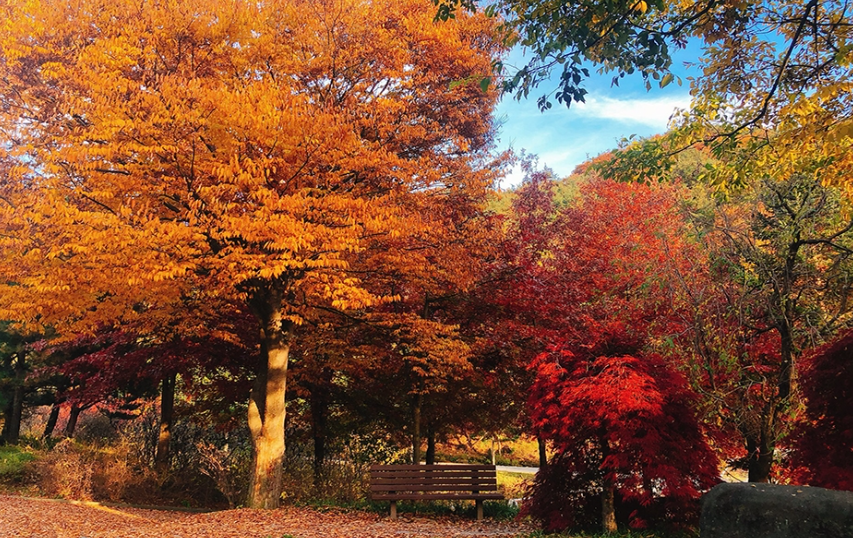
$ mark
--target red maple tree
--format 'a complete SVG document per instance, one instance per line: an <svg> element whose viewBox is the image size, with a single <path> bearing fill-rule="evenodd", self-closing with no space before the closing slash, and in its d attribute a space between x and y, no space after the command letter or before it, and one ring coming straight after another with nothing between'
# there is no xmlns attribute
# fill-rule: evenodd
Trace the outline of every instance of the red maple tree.
<svg viewBox="0 0 853 538"><path fill-rule="evenodd" d="M516 205L520 241L516 293L526 314L518 319L548 347L530 363L537 376L528 401L534 427L552 442L557 454L537 478L527 512L552 531L569 527L601 526L610 533L616 529L617 518L637 528L654 523L688 521L695 515L700 494L718 480L717 457L708 444L695 410L697 404L686 380L675 368L681 364L670 341L686 330L670 280L673 266L686 267L692 248L685 240L672 187L616 183L593 178L581 187L579 195L562 208L550 198L548 182L534 179L520 191Z"/></svg>

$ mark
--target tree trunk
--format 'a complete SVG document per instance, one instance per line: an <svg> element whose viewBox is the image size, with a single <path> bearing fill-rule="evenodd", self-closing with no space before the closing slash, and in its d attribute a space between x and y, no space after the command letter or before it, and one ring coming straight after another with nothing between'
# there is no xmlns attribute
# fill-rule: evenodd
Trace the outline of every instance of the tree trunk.
<svg viewBox="0 0 853 538"><path fill-rule="evenodd" d="M0 414L0 420L2 420L2 429L0 429L0 445L6 445L7 432L9 427L9 418L12 414L12 402L11 397L3 408Z"/></svg>
<svg viewBox="0 0 853 538"><path fill-rule="evenodd" d="M605 533L615 533L617 530L615 511L615 489L613 485L610 481L605 479L604 481L602 495L602 528Z"/></svg>
<svg viewBox="0 0 853 538"><path fill-rule="evenodd" d="M73 404L70 409L69 417L64 430L64 435L67 439L73 437L81 410L80 406Z"/></svg>
<svg viewBox="0 0 853 538"><path fill-rule="evenodd" d="M10 410L10 414L6 416L5 435L4 441L8 444L15 445L19 442L25 392L25 388L24 384L26 372L25 368L24 357L22 353L18 353L16 358L15 375L15 381L11 406Z"/></svg>
<svg viewBox="0 0 853 538"><path fill-rule="evenodd" d="M778 398L780 403L788 400L795 389L794 372L794 364L795 348L793 337L792 329L787 319L783 319L776 325L780 336L780 348L781 362L778 377Z"/></svg>
<svg viewBox="0 0 853 538"><path fill-rule="evenodd" d="M493 435L490 439L490 446L489 451L491 463L492 465L496 465L496 461L495 436Z"/></svg>
<svg viewBox="0 0 853 538"><path fill-rule="evenodd" d="M10 391L8 385L2 388L6 389L0 396L0 401L6 402L0 410L0 424L2 424L2 428L0 428L0 445L4 445L6 440L9 423L9 417L11 416L12 412L13 391ZM10 354L5 356L3 362L0 366L4 370L10 371L12 367L12 355Z"/></svg>
<svg viewBox="0 0 853 538"><path fill-rule="evenodd" d="M329 386L332 380L333 372L330 368L323 368L317 383L311 383L310 388L310 398L312 434L314 443L313 472L315 487L321 483L323 478L323 468L326 457L328 411L330 396Z"/></svg>
<svg viewBox="0 0 853 538"><path fill-rule="evenodd" d="M42 436L43 439L49 439L52 435L57 423L61 409L59 404L55 403L52 407Z"/></svg>
<svg viewBox="0 0 853 538"><path fill-rule="evenodd" d="M170 445L174 420L174 404L177 373L172 373L162 379L161 394L161 417L160 421L158 441L155 458L155 467L158 473L166 472L169 468L170 458Z"/></svg>
<svg viewBox="0 0 853 538"><path fill-rule="evenodd" d="M253 508L273 509L278 507L282 491L283 467L285 451L285 393L292 324L285 316L283 306L283 284L274 284L254 294L249 303L261 325L262 354L259 374L250 398L248 419L254 447L253 470L250 482L247 506Z"/></svg>
<svg viewBox="0 0 853 538"><path fill-rule="evenodd" d="M539 456L539 465L540 469L546 467L547 463L547 448L546 441L541 435L537 435L538 450Z"/></svg>
<svg viewBox="0 0 853 538"><path fill-rule="evenodd" d="M765 414L760 417L761 423L757 438L753 437L747 439L747 447L749 451L748 470L748 482L754 482L765 483L769 482L775 453L774 424L775 413L771 410L765 410ZM771 403L767 405L776 407Z"/></svg>
<svg viewBox="0 0 853 538"><path fill-rule="evenodd" d="M413 423L412 446L413 450L412 455L412 464L420 464L421 458L421 444L422 440L421 433L421 410L423 402L423 394L419 393L416 397L413 412Z"/></svg>
<svg viewBox="0 0 853 538"><path fill-rule="evenodd" d="M757 451L750 457L748 471L748 482L766 483L769 482L773 461L773 451L765 449Z"/></svg>
<svg viewBox="0 0 853 538"><path fill-rule="evenodd" d="M436 440L435 429L431 423L427 427L427 449L425 457L425 463L428 465L435 465L436 447Z"/></svg>

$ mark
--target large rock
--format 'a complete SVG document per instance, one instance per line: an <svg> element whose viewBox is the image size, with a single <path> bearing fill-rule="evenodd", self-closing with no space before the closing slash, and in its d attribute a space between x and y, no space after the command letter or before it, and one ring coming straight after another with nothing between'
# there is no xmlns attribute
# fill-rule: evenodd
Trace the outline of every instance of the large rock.
<svg viewBox="0 0 853 538"><path fill-rule="evenodd" d="M853 538L853 493L829 490L823 488L744 483L734 484L721 484L715 487L703 497L700 524L700 538Z"/></svg>

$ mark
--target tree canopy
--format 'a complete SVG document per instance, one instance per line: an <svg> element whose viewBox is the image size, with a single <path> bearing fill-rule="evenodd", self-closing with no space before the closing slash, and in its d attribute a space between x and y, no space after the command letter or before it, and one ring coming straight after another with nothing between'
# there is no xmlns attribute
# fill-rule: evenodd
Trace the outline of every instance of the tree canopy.
<svg viewBox="0 0 853 538"><path fill-rule="evenodd" d="M151 331L171 325L186 331L204 325L191 309L200 306L238 304L256 316L262 333L262 367L257 374L249 420L257 447L251 506L273 506L278 503L284 445L284 395L289 345L294 327L316 316L318 309L346 311L395 299L388 290L369 287L363 276L373 253L404 269L429 260L397 255L409 234L424 234L437 223L428 215L448 197L481 198L492 177L483 167L491 147L493 92L484 92L475 84L450 84L486 72L501 50L491 21L481 16L466 17L452 25L434 25L430 5L415 0L386 6L354 0L222 4L208 0L185 2L121 2L86 0L79 2L7 2L0 39L3 75L0 84L0 129L9 141L0 151L8 178L2 185L2 254L4 275L0 315L32 328L53 326L64 335L144 322Z"/></svg>

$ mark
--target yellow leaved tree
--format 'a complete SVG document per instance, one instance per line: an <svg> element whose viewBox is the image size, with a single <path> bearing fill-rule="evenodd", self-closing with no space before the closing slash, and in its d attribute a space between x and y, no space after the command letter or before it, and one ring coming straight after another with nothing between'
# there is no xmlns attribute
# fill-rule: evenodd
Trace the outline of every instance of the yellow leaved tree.
<svg viewBox="0 0 853 538"><path fill-rule="evenodd" d="M250 309L260 325L262 365L250 398L249 423L255 446L254 468L248 503L251 507L277 507L281 491L284 444L284 399L289 347L295 327L313 316L316 308L344 310L373 306L396 298L373 291L361 278L365 248L424 231L433 220L411 210L413 197L441 200L449 193L481 193L488 185L488 175L480 172L494 132L490 116L497 95L476 84L500 52L491 20L469 15L448 24L435 24L433 3L422 0L274 0L267 2L196 0L6 0L0 6L0 158L4 173L0 194L0 263L5 276L0 293L0 317L34 328L50 326L65 334L94 331L100 326L145 321L153 328L168 323L193 323L187 304L216 307L238 299ZM387 254L386 263L408 264L405 253Z"/></svg>

